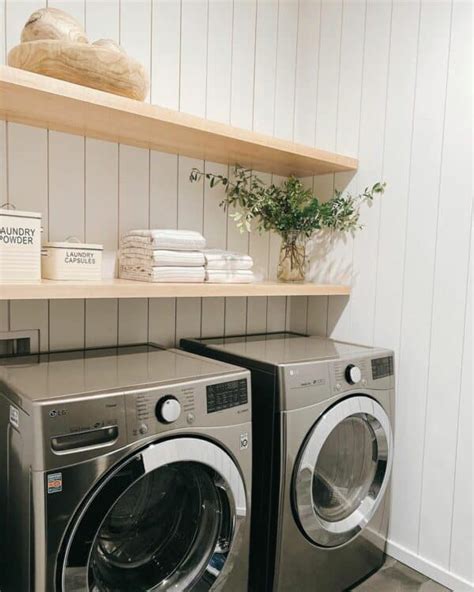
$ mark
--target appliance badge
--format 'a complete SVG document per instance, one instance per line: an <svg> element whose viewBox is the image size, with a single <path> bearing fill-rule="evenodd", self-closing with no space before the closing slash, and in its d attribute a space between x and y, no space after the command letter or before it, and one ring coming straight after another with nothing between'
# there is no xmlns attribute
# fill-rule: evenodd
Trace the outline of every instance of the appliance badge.
<svg viewBox="0 0 474 592"><path fill-rule="evenodd" d="M63 483L62 479L62 475L61 471L56 473L52 473L47 476L47 488L48 494L57 493L62 491L62 487Z"/></svg>
<svg viewBox="0 0 474 592"><path fill-rule="evenodd" d="M240 434L240 450L244 450L248 449L249 445L249 436L248 432L247 432Z"/></svg>
<svg viewBox="0 0 474 592"><path fill-rule="evenodd" d="M19 425L20 419L19 410L15 407L11 405L10 404L9 415L9 420L11 425L16 428L19 429Z"/></svg>
<svg viewBox="0 0 474 592"><path fill-rule="evenodd" d="M54 409L49 411L49 416L52 418L59 417L67 415L67 411L64 409Z"/></svg>

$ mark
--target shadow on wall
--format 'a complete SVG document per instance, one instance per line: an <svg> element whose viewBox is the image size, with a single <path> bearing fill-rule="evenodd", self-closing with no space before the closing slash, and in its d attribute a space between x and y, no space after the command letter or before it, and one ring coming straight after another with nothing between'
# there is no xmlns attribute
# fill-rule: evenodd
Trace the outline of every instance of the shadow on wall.
<svg viewBox="0 0 474 592"><path fill-rule="evenodd" d="M310 281L318 283L330 283L350 285L354 280L352 272L352 248L353 238L350 234L339 232L325 231L321 231L314 236L309 243L308 248L309 263L307 276Z"/></svg>

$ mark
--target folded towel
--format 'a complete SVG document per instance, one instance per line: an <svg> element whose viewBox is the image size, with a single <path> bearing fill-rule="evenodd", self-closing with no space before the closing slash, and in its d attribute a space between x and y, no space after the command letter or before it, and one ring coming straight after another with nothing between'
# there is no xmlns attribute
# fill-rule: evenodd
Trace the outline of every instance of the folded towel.
<svg viewBox="0 0 474 592"><path fill-rule="evenodd" d="M235 270L231 271L227 270L212 270L206 269L206 281L212 283L252 283L255 278L253 272L249 270Z"/></svg>
<svg viewBox="0 0 474 592"><path fill-rule="evenodd" d="M198 232L186 230L162 229L140 229L127 232L122 238L122 246L142 246L150 245L157 249L182 250L200 250L205 248L206 242L203 236Z"/></svg>
<svg viewBox="0 0 474 592"><path fill-rule="evenodd" d="M184 251L168 250L142 249L131 247L126 247L121 249L120 254L120 261L127 265L149 265L155 267L165 266L190 267L203 267L205 263L205 259L203 253L199 251Z"/></svg>
<svg viewBox="0 0 474 592"><path fill-rule="evenodd" d="M121 264L119 270L120 278L140 281L157 282L195 283L202 283L205 279L205 271L203 267L156 267L136 265L125 265Z"/></svg>
<svg viewBox="0 0 474 592"><path fill-rule="evenodd" d="M203 251L206 261L206 268L214 270L250 270L253 266L253 259L249 255L236 252L217 249L207 249Z"/></svg>

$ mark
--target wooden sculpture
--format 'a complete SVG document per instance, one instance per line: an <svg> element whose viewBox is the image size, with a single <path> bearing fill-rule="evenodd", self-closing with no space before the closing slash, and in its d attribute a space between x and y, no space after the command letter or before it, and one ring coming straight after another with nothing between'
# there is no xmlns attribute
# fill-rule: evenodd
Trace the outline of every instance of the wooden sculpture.
<svg viewBox="0 0 474 592"><path fill-rule="evenodd" d="M149 84L147 73L141 64L129 56L117 43L109 39L101 39L93 43L89 42L80 23L63 11L51 7L37 11L31 15L21 34L21 43L12 49L7 57L9 65L18 68L134 99L143 101L148 94Z"/></svg>

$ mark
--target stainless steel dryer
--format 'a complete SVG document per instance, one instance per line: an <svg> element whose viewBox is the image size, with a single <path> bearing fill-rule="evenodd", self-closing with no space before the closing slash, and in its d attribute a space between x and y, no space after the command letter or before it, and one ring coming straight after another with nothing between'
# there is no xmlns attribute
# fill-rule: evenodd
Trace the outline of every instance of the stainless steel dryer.
<svg viewBox="0 0 474 592"><path fill-rule="evenodd" d="M276 334L223 339L183 340L182 345L187 349L218 359L248 367L252 372L254 415L254 505L257 521L264 512L268 524L253 528L251 544L251 591L257 592L339 592L350 589L382 565L388 525L389 487L393 453L394 393L393 353L387 350L292 334ZM255 486L259 471L264 471L266 482Z"/></svg>
<svg viewBox="0 0 474 592"><path fill-rule="evenodd" d="M245 592L247 588L251 470L251 429L249 371L181 352L142 347L26 357L0 368L0 591L4 592L186 592Z"/></svg>

